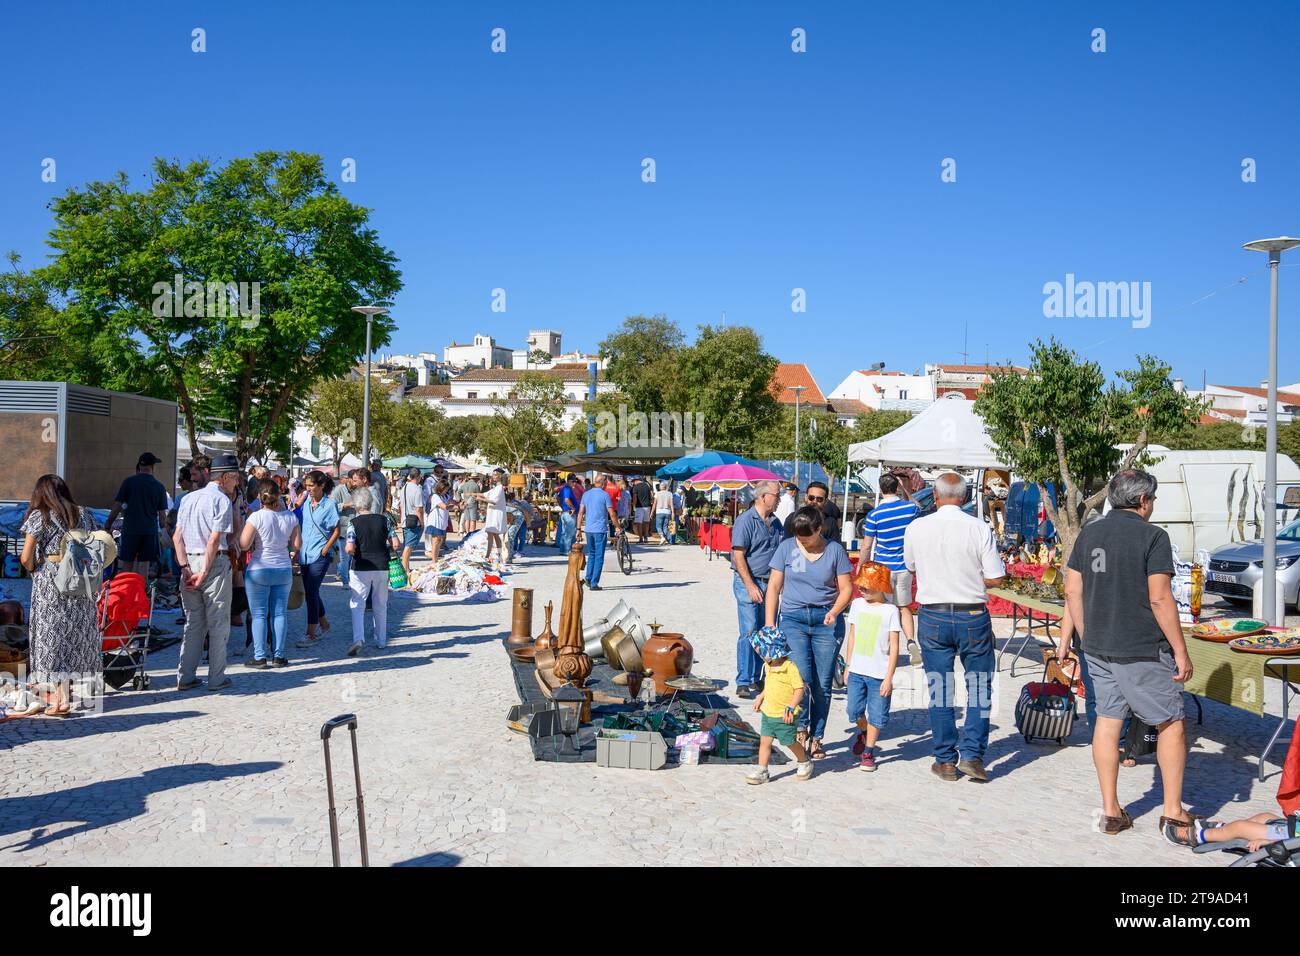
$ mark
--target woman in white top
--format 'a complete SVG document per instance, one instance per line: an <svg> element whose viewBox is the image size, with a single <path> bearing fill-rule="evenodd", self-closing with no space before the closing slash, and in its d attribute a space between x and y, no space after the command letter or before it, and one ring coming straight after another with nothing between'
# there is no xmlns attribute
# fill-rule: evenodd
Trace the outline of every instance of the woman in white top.
<svg viewBox="0 0 1300 956"><path fill-rule="evenodd" d="M426 508L426 533L428 540L428 551L431 563L437 561L450 524L450 514L448 506L450 501L449 487L444 480L436 484L429 498Z"/></svg>
<svg viewBox="0 0 1300 956"><path fill-rule="evenodd" d="M251 559L244 576L253 636L253 656L245 662L246 666L259 669L267 667L267 624L269 616L273 633L273 648L270 666L283 667L288 663L285 656L287 639L287 604L292 581L293 560L301 547L301 529L294 514L286 509L275 482L264 479L258 483L258 496L261 506L247 518L240 536L240 547L246 552L251 552Z"/></svg>
<svg viewBox="0 0 1300 956"><path fill-rule="evenodd" d="M485 554L485 561L491 559L494 543L498 551L499 560L505 560L504 538L507 521L504 479L504 471L496 468L491 477L491 486L483 493L475 495L476 499L487 504L487 518L484 528L487 538L487 546Z"/></svg>

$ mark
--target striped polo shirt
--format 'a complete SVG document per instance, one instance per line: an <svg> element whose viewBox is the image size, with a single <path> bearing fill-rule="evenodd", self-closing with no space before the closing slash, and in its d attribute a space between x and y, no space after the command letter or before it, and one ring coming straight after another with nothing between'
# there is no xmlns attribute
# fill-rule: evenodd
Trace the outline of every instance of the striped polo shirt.
<svg viewBox="0 0 1300 956"><path fill-rule="evenodd" d="M895 571L905 570L904 555L904 536L907 526L918 516L919 508L915 502L897 498L885 500L870 512L863 525L863 535L874 538L873 559Z"/></svg>

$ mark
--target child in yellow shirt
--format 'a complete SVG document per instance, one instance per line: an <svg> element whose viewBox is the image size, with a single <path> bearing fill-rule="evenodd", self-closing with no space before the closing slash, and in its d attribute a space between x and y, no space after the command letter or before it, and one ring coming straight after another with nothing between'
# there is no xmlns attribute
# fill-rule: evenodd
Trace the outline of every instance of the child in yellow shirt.
<svg viewBox="0 0 1300 956"><path fill-rule="evenodd" d="M805 692L805 685L796 665L789 658L788 644L778 628L764 627L753 634L751 642L759 656L765 660L764 688L754 702L754 711L762 713L760 729L759 767L746 776L746 784L760 785L770 780L768 769L774 738L789 747L797 761L796 779L807 780L812 776L812 764L804 747L797 742L795 721Z"/></svg>

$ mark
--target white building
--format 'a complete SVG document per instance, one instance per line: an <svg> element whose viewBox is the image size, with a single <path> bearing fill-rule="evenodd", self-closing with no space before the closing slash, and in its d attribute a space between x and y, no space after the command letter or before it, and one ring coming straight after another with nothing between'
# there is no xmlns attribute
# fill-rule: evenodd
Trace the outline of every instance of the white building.
<svg viewBox="0 0 1300 956"><path fill-rule="evenodd" d="M850 373L828 396L833 407L838 400L855 401L872 410L895 410L918 411L923 409L935 400L934 382L930 375L888 371L857 370Z"/></svg>
<svg viewBox="0 0 1300 956"><path fill-rule="evenodd" d="M485 368L468 370L446 384L417 387L408 392L408 399L422 401L440 408L450 417L494 414L494 400L512 397L519 379L527 372L519 369ZM539 373L562 379L565 397L562 427L567 429L584 416L583 407L588 391L588 375L585 365L561 365ZM618 390L613 383L607 381L602 373L598 373L597 394L605 394Z"/></svg>
<svg viewBox="0 0 1300 956"><path fill-rule="evenodd" d="M459 344L455 342L444 348L443 361L450 366L486 369L498 367L509 367L512 363L512 349L498 345L491 336L476 333L472 344Z"/></svg>
<svg viewBox="0 0 1300 956"><path fill-rule="evenodd" d="M925 373L932 378L934 398L941 398L954 393L970 400L975 400L984 386L992 381L993 374L1013 373L1022 377L1028 375L1028 369L1017 366L999 366L984 364L939 364L926 364Z"/></svg>
<svg viewBox="0 0 1300 956"><path fill-rule="evenodd" d="M1267 382L1261 382L1259 387L1208 385L1203 392L1188 392L1193 397L1206 399L1210 405L1205 412L1208 417L1249 426L1267 427ZM1279 387L1277 395L1277 419L1280 424L1290 423L1300 416L1300 383ZM1181 384L1181 380L1175 380L1176 386Z"/></svg>
<svg viewBox="0 0 1300 956"><path fill-rule="evenodd" d="M395 367L399 366L416 370L416 385L426 385L447 382L449 375L447 363L440 361L436 352L421 352L414 354L400 354L379 357L376 364L382 366Z"/></svg>

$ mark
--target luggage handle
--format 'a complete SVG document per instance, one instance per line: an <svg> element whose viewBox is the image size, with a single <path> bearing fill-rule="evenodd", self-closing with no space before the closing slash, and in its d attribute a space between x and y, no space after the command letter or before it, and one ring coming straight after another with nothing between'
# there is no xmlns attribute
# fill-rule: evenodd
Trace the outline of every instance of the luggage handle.
<svg viewBox="0 0 1300 956"><path fill-rule="evenodd" d="M333 867L341 867L337 815L332 780L330 738L333 730L346 725L350 732L355 779L358 825L362 866L369 867L364 808L364 801L362 793L356 732L357 728L356 714L344 714L327 721L322 726L320 734L323 744L328 800L328 807Z"/></svg>

